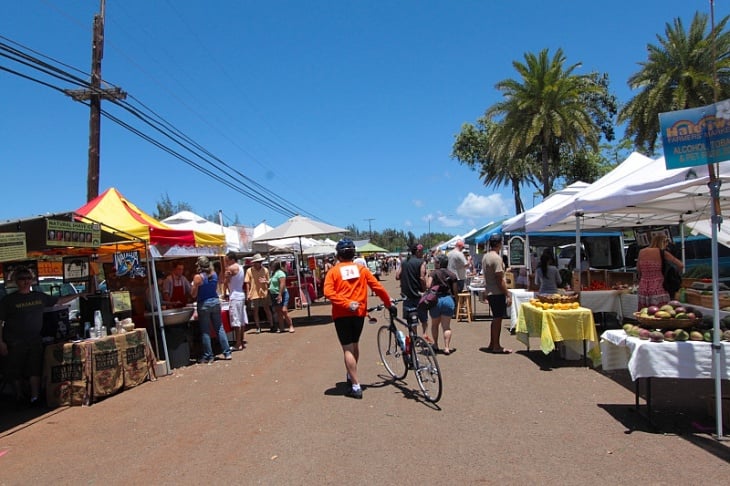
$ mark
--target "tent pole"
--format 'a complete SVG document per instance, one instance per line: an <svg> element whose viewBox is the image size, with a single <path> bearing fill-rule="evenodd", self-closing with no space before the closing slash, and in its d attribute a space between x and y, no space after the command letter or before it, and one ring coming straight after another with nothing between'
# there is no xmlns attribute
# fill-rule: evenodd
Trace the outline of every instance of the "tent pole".
<svg viewBox="0 0 730 486"><path fill-rule="evenodd" d="M713 367L715 382L715 402L716 432L718 440L725 440L723 432L722 397L722 386L721 363L723 358L721 353L720 334L719 295L718 291L719 287L719 263L718 240L718 231L722 221L722 217L718 209L721 180L711 176L711 180L708 184L713 201L712 208L712 242L711 255L712 261L713 315L713 339L712 343L713 357Z"/></svg>
<svg viewBox="0 0 730 486"><path fill-rule="evenodd" d="M152 280L154 287L153 294L156 304L156 310L159 321L160 332L164 354L164 359L166 363L166 367L167 375L171 373L168 353L168 349L166 341L166 337L162 312L162 306L158 289L156 265L154 257L151 257L152 271ZM153 324L153 331L154 329L154 322ZM159 355L159 349L158 351L158 357Z"/></svg>

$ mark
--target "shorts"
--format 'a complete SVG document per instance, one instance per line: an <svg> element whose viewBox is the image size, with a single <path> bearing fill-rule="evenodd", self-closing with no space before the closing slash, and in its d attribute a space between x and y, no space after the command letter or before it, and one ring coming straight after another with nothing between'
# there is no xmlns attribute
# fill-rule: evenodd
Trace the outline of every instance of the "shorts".
<svg viewBox="0 0 730 486"><path fill-rule="evenodd" d="M239 328L248 324L248 318L245 306L245 300L230 300L229 303L229 320L231 327Z"/></svg>
<svg viewBox="0 0 730 486"><path fill-rule="evenodd" d="M254 309L258 309L264 307L270 307L271 305L271 300L268 294L263 298L256 298L251 300L251 304Z"/></svg>
<svg viewBox="0 0 730 486"><path fill-rule="evenodd" d="M424 308L419 309L418 306L419 298L413 299L407 298L403 303L403 318L407 320L408 315L407 314L407 309L415 309L420 323L424 324L428 322L428 310Z"/></svg>
<svg viewBox="0 0 730 486"><path fill-rule="evenodd" d="M358 343L363 329L365 317L363 316L348 316L335 319L334 321L338 339L341 345L344 346L351 344Z"/></svg>
<svg viewBox="0 0 730 486"><path fill-rule="evenodd" d="M506 297L504 294L489 294L487 298L491 311L493 318L508 318L507 312Z"/></svg>
<svg viewBox="0 0 730 486"><path fill-rule="evenodd" d="M8 349L8 354L6 358L6 366L5 373L8 378L17 380L26 377L40 377L42 373L43 355L43 346L41 340L33 341L18 340L7 343Z"/></svg>
<svg viewBox="0 0 730 486"><path fill-rule="evenodd" d="M438 298L437 303L434 307L429 310L429 314L431 318L438 318L442 316L448 316L450 319L454 314L455 309L455 305L454 298L450 295L446 295Z"/></svg>
<svg viewBox="0 0 730 486"><path fill-rule="evenodd" d="M285 289L281 295L282 295L282 299L280 303L277 303L276 300L278 294L271 294L272 305L275 307L279 307L286 308L288 307L289 299L289 294L288 290Z"/></svg>

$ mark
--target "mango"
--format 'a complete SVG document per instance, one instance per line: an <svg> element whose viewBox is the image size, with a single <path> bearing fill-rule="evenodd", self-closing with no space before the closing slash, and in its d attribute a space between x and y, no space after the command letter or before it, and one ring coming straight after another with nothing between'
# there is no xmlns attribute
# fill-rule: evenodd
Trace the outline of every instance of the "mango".
<svg viewBox="0 0 730 486"><path fill-rule="evenodd" d="M672 342L675 341L675 332L670 330L668 330L664 332L664 340Z"/></svg>
<svg viewBox="0 0 730 486"><path fill-rule="evenodd" d="M643 340L648 340L650 337L651 332L647 329L645 329L641 328L639 332L638 337Z"/></svg>
<svg viewBox="0 0 730 486"><path fill-rule="evenodd" d="M674 331L674 337L675 341L687 341L690 337L688 332L686 330L682 329L678 329Z"/></svg>
<svg viewBox="0 0 730 486"><path fill-rule="evenodd" d="M689 339L693 341L703 341L704 337L702 333L698 331L692 331L689 336Z"/></svg>
<svg viewBox="0 0 730 486"><path fill-rule="evenodd" d="M670 318L672 317L672 314L670 312L662 310L658 310L654 315L654 317L661 319Z"/></svg>
<svg viewBox="0 0 730 486"><path fill-rule="evenodd" d="M651 342L660 342L664 341L664 334L660 331L651 331L649 334L649 338Z"/></svg>
<svg viewBox="0 0 730 486"><path fill-rule="evenodd" d="M628 323L623 325L623 329L628 335L629 333L633 327L633 325Z"/></svg>

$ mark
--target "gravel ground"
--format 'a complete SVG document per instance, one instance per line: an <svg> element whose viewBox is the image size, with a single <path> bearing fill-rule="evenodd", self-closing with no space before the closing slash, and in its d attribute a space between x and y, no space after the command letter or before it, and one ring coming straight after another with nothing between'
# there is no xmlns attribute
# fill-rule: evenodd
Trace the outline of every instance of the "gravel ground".
<svg viewBox="0 0 730 486"><path fill-rule="evenodd" d="M174 373L86 407L14 411L7 389L0 402L0 484L197 484L206 481L222 484L519 484L538 481L542 484L663 484L671 481L677 484L726 484L730 452L727 442L718 442L702 426L712 428L714 421L708 417L703 396L712 393L711 381L653 380L655 429L634 411L634 386L625 371L606 372L583 367L582 363L544 356L535 343L529 353L505 329L502 343L518 352L503 357L481 351L487 344L489 320L453 323L455 354L438 357L444 378L444 396L436 406L423 401L412 373L401 383L388 380L377 356L376 331L385 318L380 314L378 325L366 325L361 342L360 375L365 388L363 400L346 399L342 356L326 303L317 303L308 318L306 310L293 311L297 331L293 334L247 333L248 348L233 355L233 360L176 369ZM391 275L382 278L391 295L398 295L398 284Z"/></svg>

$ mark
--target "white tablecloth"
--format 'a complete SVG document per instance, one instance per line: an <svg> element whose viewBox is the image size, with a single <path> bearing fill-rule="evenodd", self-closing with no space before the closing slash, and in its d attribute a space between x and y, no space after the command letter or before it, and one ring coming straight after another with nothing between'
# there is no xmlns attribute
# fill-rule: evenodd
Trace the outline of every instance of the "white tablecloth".
<svg viewBox="0 0 730 486"><path fill-rule="evenodd" d="M698 341L666 342L656 343L627 336L623 330L607 330L601 336L602 365L605 370L628 368L632 380L649 377L695 379L701 378L708 379L714 378L712 363L712 352L711 343ZM721 342L720 356L721 376L723 380L730 380L730 342ZM628 349L628 359L627 363L621 363L621 356L627 354Z"/></svg>
<svg viewBox="0 0 730 486"><path fill-rule="evenodd" d="M605 312L609 312L621 315L621 306L619 298L620 295L618 291L614 290L598 290L594 291L580 291L580 301L581 307L590 308L594 313Z"/></svg>
<svg viewBox="0 0 730 486"><path fill-rule="evenodd" d="M534 297L534 292L521 289L509 289L511 296L510 317L511 323L510 330L516 329L518 318L519 311L521 304L527 302Z"/></svg>

